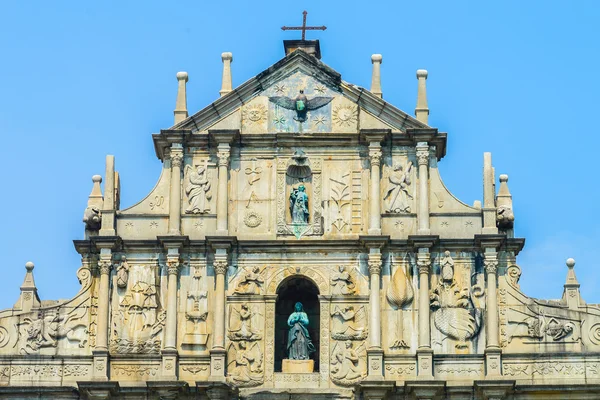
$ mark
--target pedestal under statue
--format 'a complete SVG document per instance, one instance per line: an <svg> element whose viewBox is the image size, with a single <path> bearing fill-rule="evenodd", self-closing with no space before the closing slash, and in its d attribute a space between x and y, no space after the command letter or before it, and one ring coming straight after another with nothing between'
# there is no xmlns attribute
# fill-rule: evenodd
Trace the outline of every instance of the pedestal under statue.
<svg viewBox="0 0 600 400"><path fill-rule="evenodd" d="M283 373L312 373L314 369L314 360L310 360L310 354L315 352L315 348L310 338L309 332L307 328L309 324L308 315L304 312L302 303L298 302L295 305L295 311L288 317L288 324L289 328L287 348L288 352L288 358L283 360L282 369Z"/></svg>

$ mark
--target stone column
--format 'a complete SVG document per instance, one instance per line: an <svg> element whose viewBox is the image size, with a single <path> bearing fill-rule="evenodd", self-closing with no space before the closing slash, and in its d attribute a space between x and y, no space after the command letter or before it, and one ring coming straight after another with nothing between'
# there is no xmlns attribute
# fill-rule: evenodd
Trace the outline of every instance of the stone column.
<svg viewBox="0 0 600 400"><path fill-rule="evenodd" d="M487 278L486 297L486 317L487 339L485 352L486 360L486 376L501 376L501 349L499 345L499 321L497 297L497 280L498 258L496 248L486 248L484 252L484 266Z"/></svg>
<svg viewBox="0 0 600 400"><path fill-rule="evenodd" d="M418 375L430 377L433 375L433 353L431 349L430 338L430 310L429 287L429 283L431 267L431 256L427 248L419 248L417 255L417 264L419 275L418 327L419 327L417 358L418 360Z"/></svg>
<svg viewBox="0 0 600 400"><path fill-rule="evenodd" d="M369 347L377 348L381 348L381 340L380 301L380 277L382 266L382 257L379 249L371 249L368 258L368 267L370 275L370 295L369 299L370 309L370 317L369 334L370 340Z"/></svg>
<svg viewBox="0 0 600 400"><path fill-rule="evenodd" d="M382 154L380 141L372 141L369 145L369 154L371 166L370 176L371 184L369 200L370 207L369 210L370 216L368 233L371 235L381 235L381 220L380 177L380 173Z"/></svg>
<svg viewBox="0 0 600 400"><path fill-rule="evenodd" d="M381 348L381 333L380 278L382 266L382 256L379 248L371 248L368 257L368 267L370 275L369 320L369 348L367 349L368 361L368 380L379 379L383 379L383 352Z"/></svg>
<svg viewBox="0 0 600 400"><path fill-rule="evenodd" d="M100 259L99 259L98 264L100 275L100 281L98 297L99 298L98 307L98 322L96 348L98 350L108 350L108 336L109 314L109 300L110 296L109 287L110 272L112 268L112 253L110 249L101 249Z"/></svg>
<svg viewBox="0 0 600 400"><path fill-rule="evenodd" d="M418 164L419 186L419 203L417 219L418 219L418 235L430 235L429 212L429 178L428 174L429 162L429 147L427 143L421 141L416 147L416 153Z"/></svg>
<svg viewBox="0 0 600 400"><path fill-rule="evenodd" d="M228 198L228 167L230 156L230 147L229 143L218 143L218 180L217 203L217 235L228 235L228 209L229 205Z"/></svg>
<svg viewBox="0 0 600 400"><path fill-rule="evenodd" d="M213 265L216 283L215 285L214 316L214 321L213 340L211 352L211 380L224 380L225 358L225 295L225 281L228 265L228 259L227 250L223 249L216 249Z"/></svg>
<svg viewBox="0 0 600 400"><path fill-rule="evenodd" d="M498 261L495 249L486 249L484 255L484 265L487 277L486 300L486 314L487 318L486 322L487 330L487 344L486 348L499 348L499 335L497 295L497 275Z"/></svg>
<svg viewBox="0 0 600 400"><path fill-rule="evenodd" d="M101 248L98 264L100 275L100 281L98 293L98 312L97 327L96 346L93 352L94 359L93 378L101 380L108 380L108 343L109 321L110 289L110 272L113 266L112 257L112 252L110 248Z"/></svg>
<svg viewBox="0 0 600 400"><path fill-rule="evenodd" d="M166 378L176 378L177 346L177 306L178 278L180 263L180 256L177 248L169 248L167 256L167 273L168 277L167 288L167 300L165 329L164 344L162 354L162 376Z"/></svg>
<svg viewBox="0 0 600 400"><path fill-rule="evenodd" d="M170 152L171 169L170 186L169 213L169 235L181 235L180 225L181 221L181 168L183 160L183 148L181 144L172 144Z"/></svg>

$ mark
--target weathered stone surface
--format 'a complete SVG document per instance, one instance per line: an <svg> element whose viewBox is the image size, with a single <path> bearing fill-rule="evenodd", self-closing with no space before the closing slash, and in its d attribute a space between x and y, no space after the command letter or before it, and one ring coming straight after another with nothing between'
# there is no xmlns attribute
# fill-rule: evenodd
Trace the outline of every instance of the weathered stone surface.
<svg viewBox="0 0 600 400"><path fill-rule="evenodd" d="M25 278L15 307L0 312L0 395L4 398L207 398L211 399L250 398L418 398L595 398L600 380L600 307L582 300L572 258L568 260L563 298L551 301L530 298L520 290L517 257L525 241L514 237L515 219L507 176L501 175L498 193L490 154L484 155L484 199L473 208L455 198L443 184L437 165L446 152L447 135L427 126L426 71L419 71L417 119L382 100L380 56L374 57L372 92L343 81L338 73L304 51L296 51L239 87L231 88L230 54L225 52L221 98L188 118L185 89L186 75L178 74L179 91L174 126L152 137L164 168L154 189L135 206L119 210L120 183L113 156L108 156L104 194L100 188L101 177L95 176L84 214L85 239L74 241L82 262L77 274L82 289L70 300L40 301L32 262L26 265ZM314 349L306 361L287 360L288 318L298 300L303 304Z"/></svg>

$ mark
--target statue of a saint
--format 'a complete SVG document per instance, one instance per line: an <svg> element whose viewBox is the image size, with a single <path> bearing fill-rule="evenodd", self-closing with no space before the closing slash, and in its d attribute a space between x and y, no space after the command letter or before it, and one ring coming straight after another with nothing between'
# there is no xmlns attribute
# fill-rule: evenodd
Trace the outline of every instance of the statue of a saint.
<svg viewBox="0 0 600 400"><path fill-rule="evenodd" d="M388 177L389 181L384 200L389 200L388 206L386 211L392 213L409 213L411 210L408 200L413 198L409 191L409 187L411 183L410 175L412 167L412 162L409 161L405 171L399 163L394 165L393 170Z"/></svg>
<svg viewBox="0 0 600 400"><path fill-rule="evenodd" d="M311 340L307 327L309 323L307 314L303 311L303 307L302 303L298 302L295 305L295 311L288 317L288 325L290 328L288 335L288 342L287 347L289 359L298 360L308 360L310 353L314 352L315 348Z"/></svg>
<svg viewBox="0 0 600 400"><path fill-rule="evenodd" d="M202 214L208 212L210 209L208 202L211 198L210 188L211 186L207 178L207 172L205 166L197 166L194 170L190 165L186 165L186 172L189 182L185 189L186 194L188 198L189 207L184 211L189 214Z"/></svg>
<svg viewBox="0 0 600 400"><path fill-rule="evenodd" d="M292 223L298 223L307 224L309 219L308 196L304 185L300 184L297 189L293 189L290 195L290 210L292 218Z"/></svg>

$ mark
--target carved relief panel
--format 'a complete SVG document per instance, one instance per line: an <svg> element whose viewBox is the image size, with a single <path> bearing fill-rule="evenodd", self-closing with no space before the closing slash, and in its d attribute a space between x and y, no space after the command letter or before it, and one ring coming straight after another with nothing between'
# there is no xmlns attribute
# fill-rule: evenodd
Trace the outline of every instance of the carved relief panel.
<svg viewBox="0 0 600 400"><path fill-rule="evenodd" d="M432 317L432 347L436 350L451 353L482 353L484 346L484 337L480 334L483 322L483 311L485 307L483 271L477 268L471 254L459 253L453 258L450 251L445 251L438 254L434 263L434 272L432 276L430 302Z"/></svg>
<svg viewBox="0 0 600 400"><path fill-rule="evenodd" d="M185 297L180 307L184 309L184 318L183 325L180 323L183 328L183 335L181 342L185 349L200 351L206 351L210 327L208 319L209 313L208 299L209 293L209 286L206 275L206 266L195 264L189 267L189 276L185 286L182 279L182 289L185 293ZM187 290L183 289L184 285Z"/></svg>
<svg viewBox="0 0 600 400"><path fill-rule="evenodd" d="M249 302L230 298L227 316L227 376L227 380L232 384L239 387L249 387L262 385L265 380L265 353L264 342L265 306L262 301Z"/></svg>
<svg viewBox="0 0 600 400"><path fill-rule="evenodd" d="M236 169L232 173L233 182L231 195L234 200L234 213L232 217L237 222L234 228L239 234L251 236L272 234L273 228L273 195L274 191L273 178L273 170L274 160L250 156L233 163L232 168Z"/></svg>
<svg viewBox="0 0 600 400"><path fill-rule="evenodd" d="M110 337L109 347L112 354L159 354L162 346L163 329L165 324L166 314L163 306L162 293L160 282L159 268L156 261L146 260L128 260L127 275L123 282L124 275L119 279L118 273L113 276L113 288Z"/></svg>

